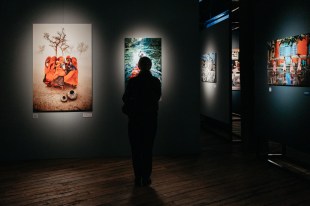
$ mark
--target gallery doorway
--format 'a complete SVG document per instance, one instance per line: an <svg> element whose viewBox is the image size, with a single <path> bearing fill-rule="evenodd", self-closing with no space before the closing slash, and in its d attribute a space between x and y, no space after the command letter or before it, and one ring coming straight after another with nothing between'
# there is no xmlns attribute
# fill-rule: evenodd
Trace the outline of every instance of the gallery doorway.
<svg viewBox="0 0 310 206"><path fill-rule="evenodd" d="M232 50L231 61L231 71L232 69L231 76L231 113L231 126L232 142L242 142L241 133L241 123L242 119L241 112L241 83L240 79L241 71L239 56L240 52L239 39L239 24L240 26L239 17L239 1L232 1L231 8L230 23L231 21L231 46Z"/></svg>

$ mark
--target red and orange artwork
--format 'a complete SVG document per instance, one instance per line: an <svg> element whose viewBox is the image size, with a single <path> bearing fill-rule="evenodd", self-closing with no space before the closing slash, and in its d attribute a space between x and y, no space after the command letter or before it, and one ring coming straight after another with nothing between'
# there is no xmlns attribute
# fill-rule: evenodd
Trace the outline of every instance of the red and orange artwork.
<svg viewBox="0 0 310 206"><path fill-rule="evenodd" d="M92 111L92 65L91 34L91 24L34 24L33 27L33 112L48 112L71 111Z"/></svg>
<svg viewBox="0 0 310 206"><path fill-rule="evenodd" d="M268 47L267 60L267 66L268 84L275 86L290 86L309 87L310 85L310 33L307 33L283 38L267 42Z"/></svg>

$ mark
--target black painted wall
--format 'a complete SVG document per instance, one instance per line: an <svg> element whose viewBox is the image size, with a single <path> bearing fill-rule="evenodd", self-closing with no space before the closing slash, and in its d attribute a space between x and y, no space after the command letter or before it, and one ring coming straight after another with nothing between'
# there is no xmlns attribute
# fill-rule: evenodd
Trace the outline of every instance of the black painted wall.
<svg viewBox="0 0 310 206"><path fill-rule="evenodd" d="M198 2L192 1L140 0L128 1L124 0L112 1L83 0L25 1L10 0L1 2L1 55L2 59L0 72L1 91L0 110L1 114L0 123L1 136L0 141L0 160L25 159L85 157L130 155L130 150L127 135L127 118L121 112L122 103L121 98L124 91L124 37L157 37L162 38L163 94L160 104L158 136L155 142L155 154L169 154L196 153L200 151L199 142L199 72L199 52ZM32 108L32 25L36 23L92 23L93 53L93 118L83 118L81 113L39 113L39 119L33 119Z"/></svg>
<svg viewBox="0 0 310 206"><path fill-rule="evenodd" d="M255 32L255 38L249 36L248 44L255 44L254 56L255 64L255 88L254 92L255 98L255 128L254 132L260 140L260 142L265 142L268 138L288 145L302 151L310 152L310 137L309 132L310 112L309 108L310 104L310 97L304 95L304 92L310 91L309 87L272 86L270 93L267 81L266 65L267 59L267 51L266 42L272 40L280 38L287 37L310 32L310 6L309 1L303 0L297 0L289 3L285 3L280 0L270 1L264 0L255 2L255 19L252 28Z"/></svg>

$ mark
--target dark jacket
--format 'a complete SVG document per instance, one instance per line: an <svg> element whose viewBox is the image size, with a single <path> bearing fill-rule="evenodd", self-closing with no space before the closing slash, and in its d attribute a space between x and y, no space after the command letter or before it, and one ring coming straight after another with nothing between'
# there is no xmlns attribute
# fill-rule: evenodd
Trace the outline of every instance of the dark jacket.
<svg viewBox="0 0 310 206"><path fill-rule="evenodd" d="M125 92L122 98L123 102L124 102L123 111L126 114L130 117L133 117L149 115L157 115L158 107L158 102L161 96L161 84L159 79L155 77L148 71L140 71L139 75L129 80L126 87Z"/></svg>

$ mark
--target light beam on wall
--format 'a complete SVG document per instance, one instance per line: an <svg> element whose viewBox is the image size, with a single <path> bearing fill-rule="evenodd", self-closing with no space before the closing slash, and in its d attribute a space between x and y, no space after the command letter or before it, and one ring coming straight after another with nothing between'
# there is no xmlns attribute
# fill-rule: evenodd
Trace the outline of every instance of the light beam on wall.
<svg viewBox="0 0 310 206"><path fill-rule="evenodd" d="M204 23L205 27L208 28L227 19L229 18L229 10L225 11L215 16L208 20Z"/></svg>

